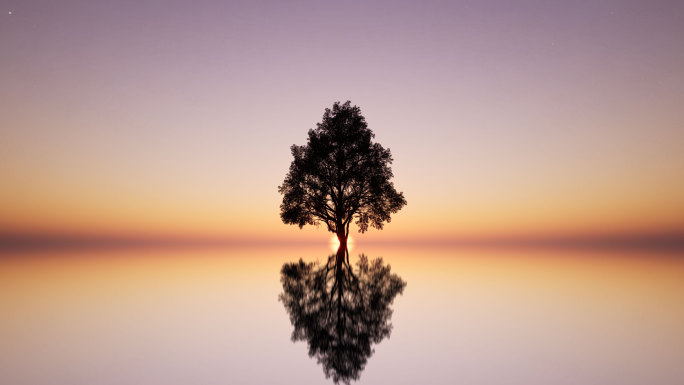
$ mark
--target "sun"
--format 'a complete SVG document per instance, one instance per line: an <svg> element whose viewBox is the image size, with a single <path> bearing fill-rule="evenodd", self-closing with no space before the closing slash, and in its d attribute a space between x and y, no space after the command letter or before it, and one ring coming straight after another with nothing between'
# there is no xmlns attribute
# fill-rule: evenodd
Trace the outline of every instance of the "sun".
<svg viewBox="0 0 684 385"><path fill-rule="evenodd" d="M330 239L330 247L333 252L337 251L339 247L339 241L336 235L333 235ZM351 251L354 245L354 241L352 237L350 235L347 240L347 247L348 251Z"/></svg>

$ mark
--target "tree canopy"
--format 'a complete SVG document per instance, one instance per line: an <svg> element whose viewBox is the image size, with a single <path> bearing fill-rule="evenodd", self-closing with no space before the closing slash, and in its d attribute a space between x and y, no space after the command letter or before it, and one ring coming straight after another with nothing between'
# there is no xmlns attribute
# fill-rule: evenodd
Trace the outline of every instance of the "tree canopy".
<svg viewBox="0 0 684 385"><path fill-rule="evenodd" d="M390 215L400 210L406 203L403 193L397 192L392 181L393 175L390 165L393 160L390 151L373 142L374 134L369 128L359 108L348 101L343 104L336 102L331 109L327 108L321 121L315 129L309 129L307 145L291 145L291 151L294 158L284 181L278 189L283 196L280 215L284 223L299 226L325 224L330 232L336 233L341 242L340 248L345 247L350 223L355 220L361 233L367 231L369 226L382 230L384 222L390 222Z"/></svg>

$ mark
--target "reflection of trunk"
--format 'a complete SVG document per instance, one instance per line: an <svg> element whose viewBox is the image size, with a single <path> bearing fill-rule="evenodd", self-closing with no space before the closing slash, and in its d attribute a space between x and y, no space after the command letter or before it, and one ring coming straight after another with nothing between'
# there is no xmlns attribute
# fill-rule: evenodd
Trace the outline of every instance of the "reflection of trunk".
<svg viewBox="0 0 684 385"><path fill-rule="evenodd" d="M342 309L342 301L344 289L344 266L347 250L347 235L343 229L337 233L339 245L336 257L336 266L335 270L336 274L337 296L337 324L336 326L338 338L340 338L343 333L344 327L343 318L341 313Z"/></svg>

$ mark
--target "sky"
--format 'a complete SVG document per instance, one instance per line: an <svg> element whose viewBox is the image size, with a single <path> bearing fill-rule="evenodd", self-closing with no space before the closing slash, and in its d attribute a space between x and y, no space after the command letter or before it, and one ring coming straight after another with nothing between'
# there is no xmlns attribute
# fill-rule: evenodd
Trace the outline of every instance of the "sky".
<svg viewBox="0 0 684 385"><path fill-rule="evenodd" d="M324 228L299 229L280 222L278 185L283 181L291 160L289 146L305 144L308 132L335 101L349 101L359 106L378 142L392 151L395 188L404 193L408 203L383 230L351 235L360 242L441 241L464 239L535 239L549 237L684 237L684 3L680 1L430 1L412 2L400 1L243 1L6 1L0 8L0 106L0 238L51 238L221 239L237 241L322 241L330 239Z"/></svg>

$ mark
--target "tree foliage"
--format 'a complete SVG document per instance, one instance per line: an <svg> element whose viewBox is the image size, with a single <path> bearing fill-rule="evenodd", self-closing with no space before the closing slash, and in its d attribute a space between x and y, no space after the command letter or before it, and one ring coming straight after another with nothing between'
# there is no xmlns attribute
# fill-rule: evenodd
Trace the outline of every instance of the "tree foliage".
<svg viewBox="0 0 684 385"><path fill-rule="evenodd" d="M343 104L336 102L331 109L326 109L321 122L317 124L317 128L309 130L307 144L303 146L293 145L291 151L294 158L284 182L277 188L283 196L280 215L284 223L299 226L325 224L328 230L335 233L345 241L349 233L349 225L354 219L361 233L367 231L369 226L382 230L384 222L390 222L390 215L401 209L406 203L403 193L397 192L391 180L393 175L390 165L393 161L390 150L373 141L374 136L357 106L352 106L349 100Z"/></svg>

